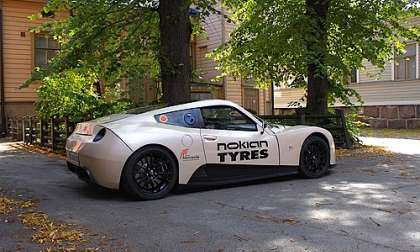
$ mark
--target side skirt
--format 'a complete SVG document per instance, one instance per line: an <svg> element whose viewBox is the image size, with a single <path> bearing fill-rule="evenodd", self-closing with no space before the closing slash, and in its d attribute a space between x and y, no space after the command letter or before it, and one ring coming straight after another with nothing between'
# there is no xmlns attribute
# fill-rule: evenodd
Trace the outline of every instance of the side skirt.
<svg viewBox="0 0 420 252"><path fill-rule="evenodd" d="M207 164L197 169L189 181L187 185L219 185L233 183L243 182L262 179L272 178L281 176L297 174L298 172L298 166L271 166L245 165Z"/></svg>

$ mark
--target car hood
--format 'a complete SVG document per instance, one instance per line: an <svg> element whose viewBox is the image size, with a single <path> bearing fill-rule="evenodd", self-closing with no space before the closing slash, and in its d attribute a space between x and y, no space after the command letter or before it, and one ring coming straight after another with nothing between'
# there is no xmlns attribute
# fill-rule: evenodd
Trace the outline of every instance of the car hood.
<svg viewBox="0 0 420 252"><path fill-rule="evenodd" d="M291 132L305 128L312 128L313 126L300 125L292 126L278 125L274 125L274 127L270 129L276 134L276 135L285 133L290 132Z"/></svg>

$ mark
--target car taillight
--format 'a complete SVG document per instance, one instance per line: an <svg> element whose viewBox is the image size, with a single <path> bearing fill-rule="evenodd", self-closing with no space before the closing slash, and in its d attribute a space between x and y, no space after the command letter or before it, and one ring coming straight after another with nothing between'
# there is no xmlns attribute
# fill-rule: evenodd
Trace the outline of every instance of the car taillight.
<svg viewBox="0 0 420 252"><path fill-rule="evenodd" d="M93 131L94 131L95 124L88 122L84 122L82 123L78 123L75 128L74 133L81 135L85 135L89 136L93 135Z"/></svg>
<svg viewBox="0 0 420 252"><path fill-rule="evenodd" d="M102 128L96 135L94 139L93 138L93 142L97 142L101 140L105 135L106 133L106 129L104 128Z"/></svg>

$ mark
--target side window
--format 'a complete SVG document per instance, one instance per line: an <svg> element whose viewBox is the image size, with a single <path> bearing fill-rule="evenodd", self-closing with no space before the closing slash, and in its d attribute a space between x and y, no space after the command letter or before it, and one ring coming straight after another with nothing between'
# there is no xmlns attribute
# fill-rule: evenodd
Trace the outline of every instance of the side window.
<svg viewBox="0 0 420 252"><path fill-rule="evenodd" d="M155 120L159 123L167 124L172 125L191 128L200 128L199 112L198 109L192 109L190 110L184 110L171 112L157 115L155 115Z"/></svg>
<svg viewBox="0 0 420 252"><path fill-rule="evenodd" d="M209 129L229 130L248 131L257 131L257 127L255 123L241 112L234 108L226 106L218 106L216 107L209 107L201 108L201 112L204 124L204 128Z"/></svg>

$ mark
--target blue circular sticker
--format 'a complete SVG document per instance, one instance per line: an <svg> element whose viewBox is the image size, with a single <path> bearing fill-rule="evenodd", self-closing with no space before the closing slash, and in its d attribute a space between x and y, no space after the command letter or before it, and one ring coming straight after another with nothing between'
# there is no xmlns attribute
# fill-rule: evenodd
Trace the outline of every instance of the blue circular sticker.
<svg viewBox="0 0 420 252"><path fill-rule="evenodd" d="M193 125L195 123L195 119L193 115L190 113L188 113L184 115L184 122L189 125Z"/></svg>

